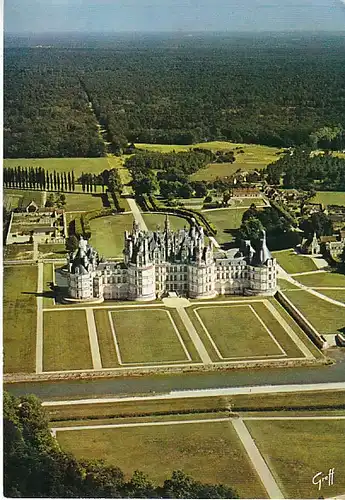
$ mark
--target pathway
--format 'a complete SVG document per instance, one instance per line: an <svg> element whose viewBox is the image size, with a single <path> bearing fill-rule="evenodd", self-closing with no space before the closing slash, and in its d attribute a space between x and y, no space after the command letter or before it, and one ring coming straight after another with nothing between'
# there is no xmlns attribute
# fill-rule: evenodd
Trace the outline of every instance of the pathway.
<svg viewBox="0 0 345 500"><path fill-rule="evenodd" d="M206 349L199 336L184 307L177 307L176 309L184 325L201 359L204 364L212 364L212 361Z"/></svg>
<svg viewBox="0 0 345 500"><path fill-rule="evenodd" d="M98 340L94 316L92 308L88 308L85 310L86 314L90 345L92 359L93 369L102 369L102 366Z"/></svg>
<svg viewBox="0 0 345 500"><path fill-rule="evenodd" d="M207 397L256 394L268 394L289 393L317 391L345 391L345 382L337 382L333 383L301 384L274 385L260 386L230 387L214 389L204 389L188 390L172 391L168 393L158 394L147 396L131 396L119 397L97 398L80 399L72 400L46 401L42 403L42 406L65 406L74 405L97 404L123 402L161 400L165 400L181 398L188 399L188 398Z"/></svg>
<svg viewBox="0 0 345 500"><path fill-rule="evenodd" d="M317 269L319 270L310 271L295 273L290 274L290 276L295 277L295 276L299 276L312 275L321 273L325 273L329 272L323 269Z"/></svg>
<svg viewBox="0 0 345 500"><path fill-rule="evenodd" d="M141 229L144 231L148 231L147 225L146 224L138 207L134 198L127 198L127 200L134 218L140 225Z"/></svg>
<svg viewBox="0 0 345 500"><path fill-rule="evenodd" d="M270 498L280 499L284 497L273 476L256 445L242 419L232 420L232 424L248 455L264 486Z"/></svg>
<svg viewBox="0 0 345 500"><path fill-rule="evenodd" d="M328 271L319 270L305 273L300 273L289 275L277 262L278 276L293 284L301 290L303 290L325 301L333 304L337 306L345 308L345 303L336 300L329 297L318 292L312 288L302 284L296 280L295 280L293 276L297 276L309 274L324 273Z"/></svg>
<svg viewBox="0 0 345 500"><path fill-rule="evenodd" d="M43 263L39 261L38 266L37 297L37 314L36 337L36 373L43 373L43 299L42 295L43 289Z"/></svg>

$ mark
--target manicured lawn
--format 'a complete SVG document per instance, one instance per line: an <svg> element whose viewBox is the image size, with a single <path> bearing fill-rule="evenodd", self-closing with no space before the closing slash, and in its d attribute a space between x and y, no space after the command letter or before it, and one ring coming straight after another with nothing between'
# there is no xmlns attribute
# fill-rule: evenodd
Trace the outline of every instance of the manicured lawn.
<svg viewBox="0 0 345 500"><path fill-rule="evenodd" d="M187 357L179 340L166 310L157 310L150 309L146 310L118 310L111 313L120 353L123 363L151 363L159 362L188 361Z"/></svg>
<svg viewBox="0 0 345 500"><path fill-rule="evenodd" d="M325 205L344 205L345 207L345 192L326 192L318 191L311 201L314 203L321 203Z"/></svg>
<svg viewBox="0 0 345 500"><path fill-rule="evenodd" d="M92 362L86 318L85 312L81 310L57 311L44 311L44 341L43 345L44 349L43 364L44 371L75 370L88 369L92 368Z"/></svg>
<svg viewBox="0 0 345 500"><path fill-rule="evenodd" d="M40 258L47 259L62 259L66 257L66 252L65 245L63 244L41 244L37 246L40 253Z"/></svg>
<svg viewBox="0 0 345 500"><path fill-rule="evenodd" d="M99 193L95 194L87 194L81 193L75 194L65 193L66 199L66 204L64 207L64 211L83 211L102 210L103 206L101 195L100 191Z"/></svg>
<svg viewBox="0 0 345 500"><path fill-rule="evenodd" d="M326 498L345 493L345 472L344 449L345 420L304 420L292 421L246 421L245 423L269 466L273 475L285 494L286 498ZM322 472L322 476L326 476L330 468L335 468L334 484L329 487L328 482L324 482L320 491L317 485L312 485L312 479L318 472Z"/></svg>
<svg viewBox="0 0 345 500"><path fill-rule="evenodd" d="M298 287L292 283L284 279L278 278L277 283L278 281L278 284L283 291L288 290L297 290L300 288Z"/></svg>
<svg viewBox="0 0 345 500"><path fill-rule="evenodd" d="M200 307L195 307L193 312L199 320L200 318L223 358L260 356L264 357L268 355L279 355L283 354L279 348L270 336L249 305L230 305L232 306ZM203 340L207 334L203 332ZM208 339L208 346L211 344ZM198 330L200 332L202 325Z"/></svg>
<svg viewBox="0 0 345 500"><path fill-rule="evenodd" d="M4 373L31 372L35 371L36 335L36 302L37 282L37 266L9 266L4 268L3 294L3 337L4 359Z"/></svg>
<svg viewBox="0 0 345 500"><path fill-rule="evenodd" d="M287 273L292 274L302 272L307 272L317 270L317 267L314 263L311 258L307 256L303 256L295 254L293 249L286 250L278 251L276 252L272 252L272 254L277 260L278 264L280 264Z"/></svg>
<svg viewBox="0 0 345 500"><path fill-rule="evenodd" d="M324 272L322 273L318 273L310 275L295 277L299 282L307 286L314 287L345 287L345 275L340 273L334 273ZM319 291L322 292L322 290Z"/></svg>
<svg viewBox="0 0 345 500"><path fill-rule="evenodd" d="M305 291L296 291L284 292L295 306L296 306L315 328L322 334L335 334L340 329L345 328L345 308L333 304L325 301Z"/></svg>
<svg viewBox="0 0 345 500"><path fill-rule="evenodd" d="M7 260L31 260L33 257L33 245L31 244L12 244L4 247L4 259Z"/></svg>
<svg viewBox="0 0 345 500"><path fill-rule="evenodd" d="M99 158L49 158L27 159L4 159L4 167L15 167L19 166L24 167L42 167L52 172L55 170L58 172L64 172L73 171L76 179L83 173L92 173L97 174L108 168L107 157L101 157Z"/></svg>
<svg viewBox="0 0 345 500"><path fill-rule="evenodd" d="M216 239L220 244L232 241L235 237L235 232L234 230L239 228L241 224L243 215L246 209L239 209L237 210L217 210L206 212L204 214L210 222L214 224L217 229Z"/></svg>
<svg viewBox="0 0 345 500"><path fill-rule="evenodd" d="M67 431L56 433L61 447L65 450L76 454L79 459L88 459L103 458L107 463L119 466L128 477L136 470L140 470L147 474L157 484L161 484L174 470L181 469L195 479L207 483L222 483L236 488L241 498L266 498L266 494L235 432L230 423L218 422L198 423L175 425L151 426L128 428Z"/></svg>
<svg viewBox="0 0 345 500"><path fill-rule="evenodd" d="M345 303L345 289L343 290L318 290L321 294L325 295L328 297L338 301L341 302Z"/></svg>
<svg viewBox="0 0 345 500"><path fill-rule="evenodd" d="M118 367L119 365L117 358L114 341L110 325L108 311L106 310L98 310L94 309L94 316L98 338L99 345L102 364L103 368L111 368Z"/></svg>
<svg viewBox="0 0 345 500"><path fill-rule="evenodd" d="M162 231L164 228L166 215L161 213L143 213L142 215L145 222L147 226L149 231L156 231L158 225ZM189 224L187 220L182 217L175 216L173 215L169 215L170 228L175 231L179 229L183 229L185 225L189 230Z"/></svg>
<svg viewBox="0 0 345 500"><path fill-rule="evenodd" d="M55 267L53 263L45 263L43 269L43 291L45 295L43 298L43 307L52 307L54 304L53 297L54 299L54 292L51 288L51 283L53 283L55 278L54 275Z"/></svg>
<svg viewBox="0 0 345 500"><path fill-rule="evenodd" d="M133 217L131 214L119 215L101 217L90 221L91 231L92 235L89 243L98 251L101 256L108 257L122 257L122 253L124 248L124 231L126 230L130 231L133 223Z"/></svg>

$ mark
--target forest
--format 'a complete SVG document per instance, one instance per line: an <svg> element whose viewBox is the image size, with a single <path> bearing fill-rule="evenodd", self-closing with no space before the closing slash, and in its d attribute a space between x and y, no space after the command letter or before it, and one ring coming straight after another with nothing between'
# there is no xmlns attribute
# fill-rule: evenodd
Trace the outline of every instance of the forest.
<svg viewBox="0 0 345 500"><path fill-rule="evenodd" d="M3 484L5 497L50 498L238 498L236 491L230 487L219 484L215 485L205 484L195 480L181 471L176 471L159 486L155 485L144 473L136 470L130 478L126 478L120 468L100 460L86 461L77 460L73 455L63 451L49 429L49 421L40 400L34 396L26 396L19 399L4 391L3 400L3 429L4 479Z"/></svg>
<svg viewBox="0 0 345 500"><path fill-rule="evenodd" d="M301 147L283 155L275 162L267 166L267 182L273 184L279 184L282 176L283 180L283 186L286 188L293 188L307 190L324 190L345 191L345 158L340 158L332 155L329 151L324 154L313 155L310 149Z"/></svg>
<svg viewBox="0 0 345 500"><path fill-rule="evenodd" d="M258 46L232 43L230 39L218 44L167 45L158 44L115 44L110 48L9 48L5 50L5 93L4 135L5 157L100 156L105 153L97 124L104 130L112 152L120 155L130 142L184 144L214 140L257 143L280 147L303 145L339 150L345 148L345 53L341 45L274 45L267 42Z"/></svg>

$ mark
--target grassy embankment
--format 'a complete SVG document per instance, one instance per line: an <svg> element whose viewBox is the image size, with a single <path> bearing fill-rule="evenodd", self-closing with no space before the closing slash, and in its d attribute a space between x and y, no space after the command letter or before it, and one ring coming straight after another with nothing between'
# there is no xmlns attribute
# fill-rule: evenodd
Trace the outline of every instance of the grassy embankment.
<svg viewBox="0 0 345 500"><path fill-rule="evenodd" d="M296 273L314 271L318 269L317 267L310 257L295 254L293 249L290 249L273 252L271 253L277 260L278 264L280 264L287 273L292 274Z"/></svg>
<svg viewBox="0 0 345 500"><path fill-rule="evenodd" d="M342 330L345 326L345 309L341 307L325 301L305 291L301 290L299 291L287 291L285 293L293 304L297 307L308 320L316 329L320 334L334 334Z"/></svg>

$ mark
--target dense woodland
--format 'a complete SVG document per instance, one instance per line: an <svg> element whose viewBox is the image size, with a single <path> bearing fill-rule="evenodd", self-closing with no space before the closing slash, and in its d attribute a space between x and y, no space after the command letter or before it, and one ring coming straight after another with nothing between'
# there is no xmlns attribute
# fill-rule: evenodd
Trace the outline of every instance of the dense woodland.
<svg viewBox="0 0 345 500"><path fill-rule="evenodd" d="M217 44L164 45L159 43L128 45L114 43L111 48L78 49L74 48L10 48L5 51L5 157L96 156L104 154L104 148L97 129L97 120L105 130L113 152L120 153L131 142L171 143L186 144L217 139L258 143L279 147L306 144L310 146L337 149L345 149L345 53L341 44L304 45L262 43L257 47L229 39Z"/></svg>
<svg viewBox="0 0 345 500"><path fill-rule="evenodd" d="M207 485L194 480L180 471L176 471L161 486L157 486L143 473L136 471L131 478L127 479L119 468L99 460L87 461L79 461L74 456L63 451L49 429L49 421L40 401L34 396L28 396L18 399L5 392L3 400L4 408L3 421L4 451L4 496L9 497L44 498L238 498L237 493L232 488L221 485Z"/></svg>
<svg viewBox="0 0 345 500"><path fill-rule="evenodd" d="M283 187L307 190L317 189L324 190L345 191L345 159L334 156L329 152L322 154L313 156L310 149L304 148L297 148L292 152L288 152L282 156L275 162L267 166L267 182L278 185L283 177Z"/></svg>

